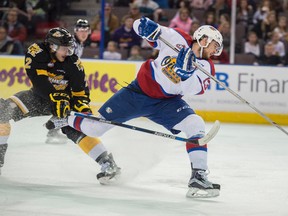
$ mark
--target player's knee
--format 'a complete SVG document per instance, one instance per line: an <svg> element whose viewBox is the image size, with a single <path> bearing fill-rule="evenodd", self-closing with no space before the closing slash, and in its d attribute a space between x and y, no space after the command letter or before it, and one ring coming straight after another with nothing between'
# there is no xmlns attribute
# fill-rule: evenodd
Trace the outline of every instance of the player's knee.
<svg viewBox="0 0 288 216"><path fill-rule="evenodd" d="M10 99L3 100L5 99L0 98L0 123L5 123L9 122L12 118L14 121L18 121L26 117L25 115L16 103Z"/></svg>
<svg viewBox="0 0 288 216"><path fill-rule="evenodd" d="M70 116L68 119L68 123L72 126L79 131L81 131L86 135L92 137L99 137L101 136L107 131L114 126L107 124L95 121L95 120L88 119L84 119L80 117ZM104 118L100 116L98 116L101 118Z"/></svg>
<svg viewBox="0 0 288 216"><path fill-rule="evenodd" d="M205 123L203 119L199 116L195 114L193 114L188 116L179 123L177 125L175 129L179 129L186 134L186 136L190 138L193 137L203 137L205 134Z"/></svg>
<svg viewBox="0 0 288 216"><path fill-rule="evenodd" d="M103 123L95 122L94 120L94 122L90 120L90 123L92 124L87 124L90 126L85 128L85 134L92 137L99 137L103 135L111 126L107 124Z"/></svg>
<svg viewBox="0 0 288 216"><path fill-rule="evenodd" d="M5 123L10 122L8 121L12 119L13 108L10 105L8 100L3 100L5 99L0 98L0 125L1 123Z"/></svg>
<svg viewBox="0 0 288 216"><path fill-rule="evenodd" d="M187 137L191 138L192 137L203 137L205 134L205 123L203 119L199 116L195 114L188 116L188 125L186 135L187 133Z"/></svg>
<svg viewBox="0 0 288 216"><path fill-rule="evenodd" d="M10 123L0 123L0 144L6 144L11 131L11 128Z"/></svg>

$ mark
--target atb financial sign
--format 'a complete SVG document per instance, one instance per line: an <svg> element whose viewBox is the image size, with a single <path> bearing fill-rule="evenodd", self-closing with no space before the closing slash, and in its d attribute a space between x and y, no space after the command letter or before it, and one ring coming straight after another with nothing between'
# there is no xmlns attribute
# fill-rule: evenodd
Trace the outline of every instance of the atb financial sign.
<svg viewBox="0 0 288 216"><path fill-rule="evenodd" d="M216 73L215 77L224 85L228 87L244 99L264 112L279 114L288 114L288 67L244 66L216 65ZM212 80L208 90L204 95L196 96L190 96L185 98L193 108L201 110L223 111L232 112L230 111L241 112L254 112L251 108L237 98L226 90L219 84Z"/></svg>

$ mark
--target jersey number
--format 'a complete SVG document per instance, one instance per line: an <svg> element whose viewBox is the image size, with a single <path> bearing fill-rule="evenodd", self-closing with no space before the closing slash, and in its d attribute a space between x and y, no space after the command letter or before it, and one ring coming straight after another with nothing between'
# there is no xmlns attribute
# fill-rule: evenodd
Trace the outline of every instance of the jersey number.
<svg viewBox="0 0 288 216"><path fill-rule="evenodd" d="M30 64L32 63L32 59L29 57L28 56L25 60L25 69L30 69L31 68Z"/></svg>

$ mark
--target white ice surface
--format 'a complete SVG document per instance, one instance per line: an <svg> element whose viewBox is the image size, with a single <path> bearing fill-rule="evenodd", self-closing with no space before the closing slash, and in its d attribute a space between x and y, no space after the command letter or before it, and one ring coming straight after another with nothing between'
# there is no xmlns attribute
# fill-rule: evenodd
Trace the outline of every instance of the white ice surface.
<svg viewBox="0 0 288 216"><path fill-rule="evenodd" d="M181 216L185 215L204 216L288 216L288 136L273 126L229 124L222 124L219 133L209 145L209 155L210 181L221 184L221 192L219 197L210 199L190 199L185 197L187 186L191 171L184 143L121 128L116 127L103 136L102 140L108 149L113 152L115 160L122 169L122 177L118 184L107 186L103 186L98 183L95 176L99 170L99 166L83 153L80 148L69 141L67 144L53 145L45 144L46 131L41 125L49 118L43 117L27 119L12 124L12 131L5 163L0 178L0 216L116 216L120 215L143 216ZM167 132L159 126L142 119L128 122L141 127ZM211 128L211 124L207 124L207 129Z"/></svg>

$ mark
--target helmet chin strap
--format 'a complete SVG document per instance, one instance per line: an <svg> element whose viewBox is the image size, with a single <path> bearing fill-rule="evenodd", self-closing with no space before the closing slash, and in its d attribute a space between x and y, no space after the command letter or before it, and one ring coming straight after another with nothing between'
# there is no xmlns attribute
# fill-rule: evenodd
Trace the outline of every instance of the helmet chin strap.
<svg viewBox="0 0 288 216"><path fill-rule="evenodd" d="M204 47L202 46L200 46L200 58L202 58Z"/></svg>
<svg viewBox="0 0 288 216"><path fill-rule="evenodd" d="M197 40L197 42L200 47L200 58L204 57L203 56L203 54L204 48L208 47L208 45L209 45L211 41L210 42L208 41L206 42L206 46L201 45L199 40Z"/></svg>
<svg viewBox="0 0 288 216"><path fill-rule="evenodd" d="M203 51L205 47L201 45L199 40L197 40L197 42L200 48L200 57L201 59L203 55ZM206 45L206 47L207 47L207 46Z"/></svg>
<svg viewBox="0 0 288 216"><path fill-rule="evenodd" d="M49 44L50 51L50 55L52 58L53 59L57 61L58 61L58 58L56 56L56 49L57 51L56 47L57 49L56 45L52 44L50 46Z"/></svg>

